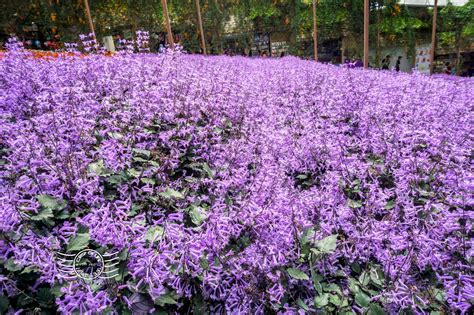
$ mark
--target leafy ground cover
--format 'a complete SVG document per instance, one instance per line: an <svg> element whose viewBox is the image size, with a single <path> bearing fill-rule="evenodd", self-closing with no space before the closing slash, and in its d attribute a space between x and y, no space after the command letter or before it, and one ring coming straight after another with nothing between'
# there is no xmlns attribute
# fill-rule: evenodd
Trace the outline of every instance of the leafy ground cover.
<svg viewBox="0 0 474 315"><path fill-rule="evenodd" d="M143 312L168 313L236 313L441 314L469 312L474 296L472 269L472 119L473 80L447 80L407 74L339 68L288 57L277 60L195 56L174 52L163 54L120 54L114 57L61 55L50 58L32 58L28 52L13 51L2 54L0 69L0 312L35 311L70 313ZM62 280L55 256L57 252L73 254L88 247L102 253L120 251L120 274L104 283Z"/></svg>

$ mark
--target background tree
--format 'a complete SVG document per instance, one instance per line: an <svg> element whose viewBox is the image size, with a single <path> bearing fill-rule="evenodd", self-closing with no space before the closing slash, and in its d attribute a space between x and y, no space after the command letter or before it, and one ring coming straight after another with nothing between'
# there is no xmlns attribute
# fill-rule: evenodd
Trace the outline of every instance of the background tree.
<svg viewBox="0 0 474 315"><path fill-rule="evenodd" d="M474 42L474 0L470 0L463 6L455 6L450 3L439 11L440 21L440 31L438 32L439 38L439 43L441 47L455 47L456 54L455 63L456 72L459 76L462 72L461 48L470 45Z"/></svg>
<svg viewBox="0 0 474 315"><path fill-rule="evenodd" d="M209 53L222 53L229 37L236 41L240 48L250 48L256 32L283 35L291 54L302 56L313 56L311 0L200 0L205 35ZM89 32L83 0L17 0L15 1L2 1L0 5L0 23L5 33L26 34L33 21L45 38L59 35L64 42L77 40L79 34ZM397 0L371 0L371 9L370 44L376 51L374 62L377 66L380 62L381 51L384 47L397 46L405 47L409 55L413 54L416 41L427 35L430 31L431 16L426 8L407 7L399 4ZM362 56L363 43L361 39L363 32L363 0L319 0L317 6L318 48L323 49L330 43L337 43L334 49L341 49L342 54L352 58ZM162 17L161 0L89 0L93 20L98 38L130 29L132 36L137 29L144 29L154 32L165 32ZM457 47L458 56L462 47L470 42L474 33L473 10L473 0L469 1L464 7L446 6L440 10L440 46ZM192 52L200 51L200 47L197 17L194 0L168 0L170 18L173 30L184 48Z"/></svg>

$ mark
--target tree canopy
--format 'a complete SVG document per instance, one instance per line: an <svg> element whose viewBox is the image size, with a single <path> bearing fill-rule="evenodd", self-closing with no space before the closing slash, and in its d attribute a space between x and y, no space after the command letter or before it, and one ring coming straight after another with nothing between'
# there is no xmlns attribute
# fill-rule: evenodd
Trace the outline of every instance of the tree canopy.
<svg viewBox="0 0 474 315"><path fill-rule="evenodd" d="M225 39L231 37L242 46L248 46L255 32L282 34L289 45L290 52L297 55L312 55L312 46L303 44L311 41L312 27L312 0L200 0L206 41L211 53L221 53L225 48ZM83 0L66 1L62 0L19 0L12 2L3 1L0 7L0 19L5 33L23 34L34 23L39 27L42 33L49 37L57 34L63 42L75 40L79 34L89 32ZM402 45L413 48L417 39L428 36L430 31L431 17L429 9L410 7L398 4L398 0L371 0L370 5L370 39L372 47L390 45ZM166 32L163 25L161 0L89 0L91 12L96 32L99 37L129 30L130 35L139 29L144 29L154 32ZM328 41L344 41L343 46L356 54L362 54L363 12L363 0L318 0L317 5L318 40L323 44ZM461 7L449 5L440 9L440 41L442 45L452 45L459 41L471 40L474 34L473 0L469 0L467 4ZM168 0L169 13L173 31L178 34L182 44L192 52L200 49L195 0Z"/></svg>

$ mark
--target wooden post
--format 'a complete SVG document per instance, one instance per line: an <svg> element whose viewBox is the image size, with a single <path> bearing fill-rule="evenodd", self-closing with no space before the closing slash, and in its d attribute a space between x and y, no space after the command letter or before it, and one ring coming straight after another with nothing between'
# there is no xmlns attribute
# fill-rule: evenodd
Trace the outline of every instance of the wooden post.
<svg viewBox="0 0 474 315"><path fill-rule="evenodd" d="M172 31L169 18L167 3L167 0L162 0L163 14L165 24L167 31L168 41L171 48L174 48L174 43Z"/></svg>
<svg viewBox="0 0 474 315"><path fill-rule="evenodd" d="M369 53L369 0L364 0L364 58L363 62L364 68L368 69Z"/></svg>
<svg viewBox="0 0 474 315"><path fill-rule="evenodd" d="M314 60L317 61L318 61L318 57L317 32L317 24L316 5L316 1L318 0L313 0L313 34L314 52Z"/></svg>
<svg viewBox="0 0 474 315"><path fill-rule="evenodd" d="M95 32L93 22L91 17L90 10L88 2L88 0L84 0L85 5L86 13L88 20L89 26L92 34L93 34L95 40Z"/></svg>
<svg viewBox="0 0 474 315"><path fill-rule="evenodd" d="M207 55L205 40L201 15L200 4L200 0L195 0L197 13L198 17L199 28L201 37L201 43L204 55Z"/></svg>
<svg viewBox="0 0 474 315"><path fill-rule="evenodd" d="M433 20L432 21L432 34L431 43L430 62L430 74L433 74L436 45L436 38L437 18L437 5L438 1L434 0Z"/></svg>

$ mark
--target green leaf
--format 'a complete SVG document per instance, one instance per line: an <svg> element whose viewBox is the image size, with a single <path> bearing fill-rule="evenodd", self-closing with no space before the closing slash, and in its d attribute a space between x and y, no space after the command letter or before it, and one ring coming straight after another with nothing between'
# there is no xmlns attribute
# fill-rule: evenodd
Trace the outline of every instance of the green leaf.
<svg viewBox="0 0 474 315"><path fill-rule="evenodd" d="M46 220L50 219L54 217L52 209L41 209L39 213L30 217L31 220L35 221Z"/></svg>
<svg viewBox="0 0 474 315"><path fill-rule="evenodd" d="M202 224L202 223L207 217L206 213L205 213L201 207L191 206L191 210L190 208L189 214L193 223L194 224L198 226Z"/></svg>
<svg viewBox="0 0 474 315"><path fill-rule="evenodd" d="M192 177L185 177L184 179L185 181L190 183L194 183L198 181L198 178Z"/></svg>
<svg viewBox="0 0 474 315"><path fill-rule="evenodd" d="M99 176L105 176L110 175L113 173L105 167L104 162L103 160L99 160L99 161L89 164L88 169L89 173L95 174Z"/></svg>
<svg viewBox="0 0 474 315"><path fill-rule="evenodd" d="M89 233L78 233L75 237L70 240L68 245L67 248L68 251L78 251L84 249L88 246L90 240L90 236Z"/></svg>
<svg viewBox="0 0 474 315"><path fill-rule="evenodd" d="M8 310L9 304L9 299L4 295L0 295L0 314L4 314Z"/></svg>
<svg viewBox="0 0 474 315"><path fill-rule="evenodd" d="M157 162L152 160L147 162L149 163L147 164L151 164L150 165L155 167L159 167L161 165Z"/></svg>
<svg viewBox="0 0 474 315"><path fill-rule="evenodd" d="M202 295L203 294L194 294L192 300L193 309L191 313L192 314L197 315L201 315L210 314L208 304ZM168 314L167 312L166 315Z"/></svg>
<svg viewBox="0 0 474 315"><path fill-rule="evenodd" d="M337 284L333 283L329 283L331 284L324 285L324 291L329 292L334 292L339 294L342 295L342 292L340 288Z"/></svg>
<svg viewBox="0 0 474 315"><path fill-rule="evenodd" d="M127 260L128 256L129 252L128 254L128 249L126 248L124 249L120 252L118 256L119 260L123 261Z"/></svg>
<svg viewBox="0 0 474 315"><path fill-rule="evenodd" d="M362 270L360 265L359 264L355 262L356 263L352 263L351 266L351 268L354 272L358 274L361 273Z"/></svg>
<svg viewBox="0 0 474 315"><path fill-rule="evenodd" d="M362 307L367 307L370 303L370 297L361 291L355 295L355 300L358 305Z"/></svg>
<svg viewBox="0 0 474 315"><path fill-rule="evenodd" d="M21 273L21 274L25 274L33 272L38 272L39 270L40 269L36 266L34 265L30 265L26 267L25 268Z"/></svg>
<svg viewBox="0 0 474 315"><path fill-rule="evenodd" d="M168 189L164 192L159 193L159 195L165 198L170 199L174 198L177 199L184 199L184 195L178 191L172 189Z"/></svg>
<svg viewBox="0 0 474 315"><path fill-rule="evenodd" d="M389 210L394 208L395 206L395 201L396 200L392 199L388 201L384 208L384 209Z"/></svg>
<svg viewBox="0 0 474 315"><path fill-rule="evenodd" d="M17 305L22 306L20 307L25 307L31 303L35 301L28 295L29 296L22 294L18 296L17 301Z"/></svg>
<svg viewBox="0 0 474 315"><path fill-rule="evenodd" d="M308 311L309 311L309 307L308 306L304 301L299 298L297 299L297 303L303 310Z"/></svg>
<svg viewBox="0 0 474 315"><path fill-rule="evenodd" d="M36 197L38 201L43 209L57 210L61 210L65 208L67 206L67 202L65 200L61 199L56 199L56 198L49 195L39 195Z"/></svg>
<svg viewBox="0 0 474 315"><path fill-rule="evenodd" d="M212 178L214 177L214 173L207 163L203 163L203 164L202 168L204 172L208 175L208 177Z"/></svg>
<svg viewBox="0 0 474 315"><path fill-rule="evenodd" d="M424 197L431 197L435 196L435 193L433 192L428 191L420 190L420 195Z"/></svg>
<svg viewBox="0 0 474 315"><path fill-rule="evenodd" d="M321 252L326 253L333 253L336 248L337 239L338 235L336 234L335 234L324 238L316 243L316 246Z"/></svg>
<svg viewBox="0 0 474 315"><path fill-rule="evenodd" d="M377 269L373 268L370 271L370 278L373 283L379 287L382 287L383 285L383 275Z"/></svg>
<svg viewBox="0 0 474 315"><path fill-rule="evenodd" d="M337 294L330 294L329 297L329 302L334 305L336 306L340 306L342 303L342 301L339 295Z"/></svg>
<svg viewBox="0 0 474 315"><path fill-rule="evenodd" d="M443 303L445 302L444 292L441 290L437 288L433 288L432 292L432 296L434 296L437 301Z"/></svg>
<svg viewBox="0 0 474 315"><path fill-rule="evenodd" d="M362 203L359 201L351 199L349 199L348 202L348 206L351 208L358 208L362 207Z"/></svg>
<svg viewBox="0 0 474 315"><path fill-rule="evenodd" d="M119 282L123 282L124 278L129 274L127 266L123 266L121 272L115 274L114 279L115 281Z"/></svg>
<svg viewBox="0 0 474 315"><path fill-rule="evenodd" d="M382 307L378 304L374 303L373 302L370 306L369 310L367 314L368 315L385 315L386 313Z"/></svg>
<svg viewBox="0 0 474 315"><path fill-rule="evenodd" d="M318 292L320 295L323 294L323 288L319 279L319 277L315 276L313 278L312 276L313 284L313 285L317 293Z"/></svg>
<svg viewBox="0 0 474 315"><path fill-rule="evenodd" d="M124 176L122 175L112 175L106 179L107 182L111 184L119 184L125 181L126 180Z"/></svg>
<svg viewBox="0 0 474 315"><path fill-rule="evenodd" d="M131 210L127 213L127 216L132 217L136 215L143 210L143 204L139 204L136 203L132 204Z"/></svg>
<svg viewBox="0 0 474 315"><path fill-rule="evenodd" d="M353 278L349 278L349 290L353 293L358 293L360 290L357 280Z"/></svg>
<svg viewBox="0 0 474 315"><path fill-rule="evenodd" d="M380 295L380 291L375 290L371 289L365 289L364 291L370 294L370 296L375 296Z"/></svg>
<svg viewBox="0 0 474 315"><path fill-rule="evenodd" d="M145 236L145 240L146 240L153 243L154 242L161 239L163 237L164 233L164 228L161 226L153 226L149 228Z"/></svg>
<svg viewBox="0 0 474 315"><path fill-rule="evenodd" d="M316 296L314 300L315 306L319 308L323 307L327 305L329 301L329 294L327 293L323 293L322 295Z"/></svg>
<svg viewBox="0 0 474 315"><path fill-rule="evenodd" d="M146 183L144 184L149 184L153 185L157 183L156 182L153 178L141 178L141 182Z"/></svg>
<svg viewBox="0 0 474 315"><path fill-rule="evenodd" d="M189 167L206 175L207 177L212 178L214 177L214 171L210 168L208 164L204 162L205 163L191 163L189 166Z"/></svg>
<svg viewBox="0 0 474 315"><path fill-rule="evenodd" d="M47 308L47 307L51 307L54 303L54 296L51 292L51 289L49 288L39 288L37 293L36 297L40 305L41 306Z"/></svg>
<svg viewBox="0 0 474 315"><path fill-rule="evenodd" d="M155 299L154 303L158 305L163 307L164 306L167 304L172 305L177 304L177 302L174 298L172 294L169 292L162 295L156 299Z"/></svg>
<svg viewBox="0 0 474 315"><path fill-rule="evenodd" d="M310 243L310 239L314 234L314 228L312 227L308 228L306 228L303 233L301 237L301 244L304 245L308 244Z"/></svg>
<svg viewBox="0 0 474 315"><path fill-rule="evenodd" d="M137 156L135 157L133 157L133 161L136 162L143 163L147 163L148 161L148 160Z"/></svg>
<svg viewBox="0 0 474 315"><path fill-rule="evenodd" d="M143 227L147 225L146 219L140 219L138 220L137 220L132 223L132 227Z"/></svg>
<svg viewBox="0 0 474 315"><path fill-rule="evenodd" d="M67 219L71 217L71 213L69 212L70 211L64 210L58 213L54 216L56 219L60 219L62 220Z"/></svg>
<svg viewBox="0 0 474 315"><path fill-rule="evenodd" d="M207 258L206 257L202 257L199 259L199 263L202 269L207 270L209 269L209 263Z"/></svg>
<svg viewBox="0 0 474 315"><path fill-rule="evenodd" d="M151 151L143 149L135 148L134 147L133 152L136 153L138 155L145 156L143 157L150 158L151 156Z"/></svg>
<svg viewBox="0 0 474 315"><path fill-rule="evenodd" d="M56 283L50 290L51 292L56 298L61 296L65 294L61 291L62 285L58 283Z"/></svg>
<svg viewBox="0 0 474 315"><path fill-rule="evenodd" d="M295 268L288 268L287 271L290 276L295 279L300 280L309 280L309 277L304 272L299 269Z"/></svg>
<svg viewBox="0 0 474 315"><path fill-rule="evenodd" d="M99 282L91 281L93 282L88 283L89 288L92 289L92 292L98 292L102 287L103 289L103 284Z"/></svg>
<svg viewBox="0 0 474 315"><path fill-rule="evenodd" d="M115 139L122 139L123 137L124 136L120 133L116 132L108 132L107 135L112 138Z"/></svg>
<svg viewBox="0 0 474 315"><path fill-rule="evenodd" d="M364 287L367 286L370 280L370 276L368 275L366 271L363 271L359 277L359 281Z"/></svg>
<svg viewBox="0 0 474 315"><path fill-rule="evenodd" d="M345 307L349 305L349 300L347 298L343 298L340 307Z"/></svg>
<svg viewBox="0 0 474 315"><path fill-rule="evenodd" d="M131 169L127 169L126 174L127 172L127 175L133 178L136 178L140 176L141 172L133 168L129 168Z"/></svg>
<svg viewBox="0 0 474 315"><path fill-rule="evenodd" d="M23 269L23 266L19 264L15 263L14 259L12 257L5 262L4 267L9 271L14 272L19 271Z"/></svg>

